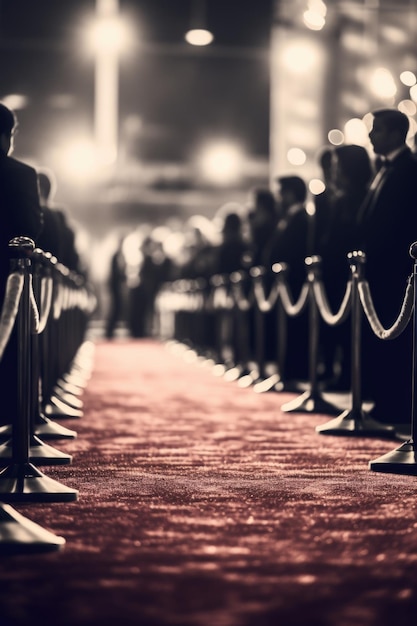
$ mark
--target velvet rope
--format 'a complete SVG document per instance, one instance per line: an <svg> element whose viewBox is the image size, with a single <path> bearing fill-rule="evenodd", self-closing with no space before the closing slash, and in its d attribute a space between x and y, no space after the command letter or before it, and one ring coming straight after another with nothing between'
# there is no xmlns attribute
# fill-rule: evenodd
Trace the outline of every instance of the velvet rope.
<svg viewBox="0 0 417 626"><path fill-rule="evenodd" d="M220 308L229 310L233 308L233 300L228 291L224 286L215 287L213 298L213 304L216 309Z"/></svg>
<svg viewBox="0 0 417 626"><path fill-rule="evenodd" d="M39 311L33 289L33 279L31 274L28 275L29 285L29 297L30 315L31 317L30 322L30 326L32 334L38 334L39 331L40 319Z"/></svg>
<svg viewBox="0 0 417 626"><path fill-rule="evenodd" d="M412 282L410 277L406 290L405 295L399 315L393 325L389 328L384 328L379 319L375 310L368 281L360 281L358 284L358 290L361 303L366 316L371 327L376 336L384 340L389 340L394 339L400 335L405 329L411 318L413 310L413 293L414 291Z"/></svg>
<svg viewBox="0 0 417 626"><path fill-rule="evenodd" d="M285 280L281 278L278 284L279 295L285 312L291 317L295 317L301 314L307 303L310 290L310 285L307 283L303 283L298 300L294 302L288 286Z"/></svg>
<svg viewBox="0 0 417 626"><path fill-rule="evenodd" d="M19 305L24 283L24 277L22 273L14 272L9 274L6 285L5 296L0 317L0 361L3 356L4 351L8 343L18 313Z"/></svg>
<svg viewBox="0 0 417 626"><path fill-rule="evenodd" d="M52 277L43 277L41 280L41 294L40 315L40 319L37 334L41 334L44 330L46 326L52 306L53 281Z"/></svg>
<svg viewBox="0 0 417 626"><path fill-rule="evenodd" d="M312 287L316 303L322 318L329 326L335 326L340 324L346 320L350 312L351 308L352 281L348 281L346 286L345 293L339 309L336 313L332 313L324 286L321 280L312 281Z"/></svg>
<svg viewBox="0 0 417 626"><path fill-rule="evenodd" d="M254 301L254 293L255 292L251 291L248 297L243 293L243 289L241 283L233 283L231 289L235 304L241 312L245 312L249 311L253 305Z"/></svg>
<svg viewBox="0 0 417 626"><path fill-rule="evenodd" d="M59 319L64 305L64 286L60 283L57 284L54 296L53 309L53 317L55 320Z"/></svg>
<svg viewBox="0 0 417 626"><path fill-rule="evenodd" d="M254 290L255 300L258 307L261 312L265 313L270 312L275 305L277 301L279 293L279 287L275 284L272 288L268 297L266 299L264 287L259 279L255 279L254 286Z"/></svg>

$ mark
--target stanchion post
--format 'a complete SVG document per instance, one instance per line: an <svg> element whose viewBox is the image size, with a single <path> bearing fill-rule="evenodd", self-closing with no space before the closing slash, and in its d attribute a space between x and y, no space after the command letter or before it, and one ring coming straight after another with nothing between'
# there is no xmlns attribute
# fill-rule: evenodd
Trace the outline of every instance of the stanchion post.
<svg viewBox="0 0 417 626"><path fill-rule="evenodd" d="M334 414L340 411L338 407L324 399L318 388L317 379L318 357L319 327L319 313L312 287L312 283L319 278L321 269L321 259L318 255L305 258L305 262L307 269L307 278L309 285L309 389L296 399L282 405L281 410L285 412L319 413L330 414Z"/></svg>
<svg viewBox="0 0 417 626"><path fill-rule="evenodd" d="M391 437L395 434L392 426L381 424L368 415L362 406L361 371L362 339L362 309L359 296L358 284L364 279L364 269L367 257L363 251L352 251L348 255L352 280L351 305L351 407L342 412L339 416L322 425L316 427L316 433L327 435L374 436Z"/></svg>
<svg viewBox="0 0 417 626"><path fill-rule="evenodd" d="M412 395L411 399L412 403L411 414L411 436L409 440L394 450L374 460L370 461L369 466L370 470L378 472L417 476L417 451L416 447L417 435L417 241L410 246L409 252L414 261L413 270L413 343L412 370Z"/></svg>
<svg viewBox="0 0 417 626"><path fill-rule="evenodd" d="M24 275L23 290L20 299L16 322L17 328L17 358L18 368L17 377L18 395L17 412L12 428L12 457L10 465L0 472L0 500L4 502L51 501L72 501L77 499L79 493L43 475L29 460L31 393L31 349L30 342L32 314L30 303L30 255L34 249L34 242L26 237L16 237L9 244L9 248L12 259L11 265L13 269L18 268Z"/></svg>
<svg viewBox="0 0 417 626"><path fill-rule="evenodd" d="M255 356L257 372L257 380L259 381L264 380L266 376L265 371L265 313L257 306L255 306L254 322L255 326L254 330L255 340ZM265 275L265 268L257 266L250 269L250 275L255 284L255 282L261 283ZM254 377L251 382L256 382Z"/></svg>
<svg viewBox="0 0 417 626"><path fill-rule="evenodd" d="M30 286L29 281L31 261L28 256L34 249L34 242L27 238L18 240L12 240L10 247L13 252L17 251L18 256L11 261L12 268L21 272L24 276L23 290L21 296L16 322L17 326L17 343L18 355L17 360L18 366L17 379L18 383L17 414L12 425L12 459L17 464L24 464L29 462L30 410L31 397L29 391L31 387L30 372L31 351L30 346L30 323L31 319L30 302Z"/></svg>
<svg viewBox="0 0 417 626"><path fill-rule="evenodd" d="M244 309L239 302L235 301L234 311L235 329L236 352L237 356L236 363L239 364L241 371L240 375L243 376L250 374L249 364L250 360L250 339L248 323L248 309ZM248 280L247 275L244 271L235 271L230 274L230 280L233 290L233 285L240 285L243 291L245 282Z"/></svg>
<svg viewBox="0 0 417 626"><path fill-rule="evenodd" d="M34 390L34 434L40 436L42 440L51 439L74 439L78 434L73 430L69 429L46 417L43 411L43 399L47 385L51 379L51 375L49 371L51 367L49 346L51 342L50 337L50 326L53 316L53 303L48 317L48 321L41 335L33 335L32 340L32 352L37 352L38 357L37 362L39 385L39 390ZM35 249L36 257L42 269L42 277L54 281L55 267L58 261L51 253L43 251L39 249Z"/></svg>
<svg viewBox="0 0 417 626"><path fill-rule="evenodd" d="M273 374L264 380L259 382L254 385L254 391L257 393L274 392L295 391L294 385L288 384L285 373L285 366L287 350L287 317L279 292L279 286L280 282L288 273L288 264L282 262L280 263L274 263L271 268L272 272L275 276L275 283L278 290L278 295L275 307L276 315L276 364L277 372Z"/></svg>

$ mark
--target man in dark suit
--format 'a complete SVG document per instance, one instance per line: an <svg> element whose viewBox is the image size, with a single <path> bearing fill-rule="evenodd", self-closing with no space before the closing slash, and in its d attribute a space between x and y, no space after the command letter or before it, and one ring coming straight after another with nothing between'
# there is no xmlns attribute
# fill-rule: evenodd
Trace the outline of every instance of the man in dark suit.
<svg viewBox="0 0 417 626"><path fill-rule="evenodd" d="M307 188L303 179L294 175L277 177L277 199L281 209L282 215L265 248L263 259L263 264L269 271L273 264L279 262L284 262L289 265L288 282L293 298L298 298L302 286L306 279L306 272L305 259L310 253L309 245L310 237L310 217L306 210L306 202ZM287 322L287 345L284 376L287 380L296 381L308 379L308 312L304 311L300 316L289 318Z"/></svg>
<svg viewBox="0 0 417 626"><path fill-rule="evenodd" d="M9 156L13 148L13 137L16 126L16 118L12 111L0 102L0 239L0 302L3 302L5 281L9 272L8 249L8 242L14 237L24 235L32 238L36 241L42 229L42 212L39 200L37 177L35 169Z"/></svg>
<svg viewBox="0 0 417 626"><path fill-rule="evenodd" d="M37 245L46 252L52 253L64 266L73 271L80 272L80 261L75 242L75 231L70 225L68 218L64 209L54 204L54 197L56 185L55 177L52 171L43 168L38 170L38 183L40 199L43 215L43 229L37 241Z"/></svg>
<svg viewBox="0 0 417 626"><path fill-rule="evenodd" d="M378 317L387 329L396 320L403 300L408 278L412 272L412 261L409 255L410 245L417 240L417 160L406 143L409 124L407 116L395 109L383 109L373 112L373 125L369 135L375 154L382 159L382 164L370 186L369 191L359 212L359 245L366 254L365 276L368 281ZM375 401L374 416L380 422L396 424L409 422L411 417L412 367L412 325L398 338L391 341L379 340L365 323L363 338L363 377L364 391Z"/></svg>
<svg viewBox="0 0 417 626"><path fill-rule="evenodd" d="M28 236L35 241L42 229L42 212L39 201L36 170L31 167L9 156L13 146L13 136L16 125L16 119L12 111L0 102L0 307L3 303L6 283L10 268L8 244L11 239L18 236ZM16 366L17 344L14 330L0 362L0 423L9 423L13 417L16 410L16 398L17 394L16 377Z"/></svg>

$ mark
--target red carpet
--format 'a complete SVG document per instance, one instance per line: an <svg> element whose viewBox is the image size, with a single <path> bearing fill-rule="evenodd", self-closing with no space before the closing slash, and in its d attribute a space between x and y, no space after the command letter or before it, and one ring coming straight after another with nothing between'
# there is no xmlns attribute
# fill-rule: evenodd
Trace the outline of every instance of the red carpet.
<svg viewBox="0 0 417 626"><path fill-rule="evenodd" d="M22 514L66 539L64 550L47 554L2 557L0 568L0 626L65 626L150 625L241 626L408 626L417 623L417 483L414 477L369 472L367 462L397 447L398 443L381 439L343 438L318 435L313 427L329 420L329 416L285 414L278 408L294 394L258 394L213 376L211 372L154 342L139 340L97 343L93 375L84 394L85 414L81 419L61 421L78 432L78 439L52 442L55 447L74 456L72 465L40 468L46 475L80 491L79 501L70 503L12 505Z"/></svg>

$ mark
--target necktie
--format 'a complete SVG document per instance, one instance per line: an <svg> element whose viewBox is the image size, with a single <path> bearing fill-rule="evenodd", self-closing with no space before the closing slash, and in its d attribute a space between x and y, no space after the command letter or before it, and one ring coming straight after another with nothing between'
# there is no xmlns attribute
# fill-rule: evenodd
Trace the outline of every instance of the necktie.
<svg viewBox="0 0 417 626"><path fill-rule="evenodd" d="M373 209L376 203L377 198L381 189L385 178L391 164L393 163L386 159L382 163L382 164L371 183L364 201L358 213L358 221L362 222L364 218L369 216Z"/></svg>

